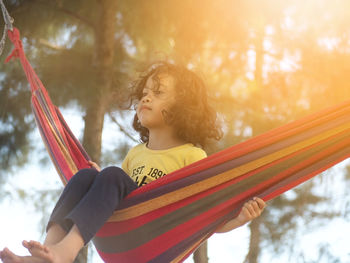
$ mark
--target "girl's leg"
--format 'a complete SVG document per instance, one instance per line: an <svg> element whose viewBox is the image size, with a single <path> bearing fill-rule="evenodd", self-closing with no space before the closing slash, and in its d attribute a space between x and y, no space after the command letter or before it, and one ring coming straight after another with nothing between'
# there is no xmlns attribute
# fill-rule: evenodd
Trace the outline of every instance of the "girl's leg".
<svg viewBox="0 0 350 263"><path fill-rule="evenodd" d="M98 171L94 169L82 169L77 172L70 180L65 187L51 214L47 227L47 238L49 242L56 238L51 236L62 236L62 230L67 233L73 225L63 219L71 212L71 211L82 199L89 190L95 178L98 174ZM57 226L51 230L51 226L56 225L54 224L58 224L61 228L61 229Z"/></svg>
<svg viewBox="0 0 350 263"><path fill-rule="evenodd" d="M75 174L68 183L64 189L51 215L47 228L47 234L45 239L44 244L49 246L57 243L61 241L69 232L72 227L72 224L68 225L64 223L64 218L83 197L88 191L92 184L94 179L98 174L97 170L93 169L82 169ZM17 259L13 262L42 262L41 258L25 257L20 257L14 254L10 251L6 250L6 255L12 259L10 260ZM36 248L39 242L33 241L23 241L22 245L29 250L31 254L35 254L37 250Z"/></svg>
<svg viewBox="0 0 350 263"><path fill-rule="evenodd" d="M52 245L56 244L62 240L67 234L68 233L64 230L63 230L61 226L55 223L53 223L50 227L47 233L44 243L44 245ZM23 246L29 250L32 255L33 249L33 244L39 242L33 241L28 241L24 240L22 243Z"/></svg>
<svg viewBox="0 0 350 263"><path fill-rule="evenodd" d="M62 240L65 236L67 233L59 224L53 223L50 227L47 233L44 243L46 245L50 245L55 244Z"/></svg>
<svg viewBox="0 0 350 263"><path fill-rule="evenodd" d="M103 169L95 179L89 190L84 197L65 218L66 220L65 224L70 224L66 222L74 223L78 228L86 245L102 226L105 222L113 213L116 208L119 204L121 200L138 187L136 183L120 168L111 166Z"/></svg>
<svg viewBox="0 0 350 263"><path fill-rule="evenodd" d="M81 200L64 219L63 226L73 225L67 235L59 242L53 245L42 245L37 242L30 242L30 251L34 257L39 258L47 262L72 262L81 248L89 242L103 224L112 214L122 199L128 194L138 187L126 173L122 169L115 167L108 167L101 171L95 178L89 190Z"/></svg>
<svg viewBox="0 0 350 263"><path fill-rule="evenodd" d="M52 245L57 243L61 241L67 234L73 225L71 222L65 222L65 217L84 196L88 191L98 173L98 171L94 169L82 169L77 172L70 180L65 187L51 214L47 227L47 234L44 243L46 245ZM33 244L39 243L35 241L23 241L22 243L30 252L35 254L35 250Z"/></svg>

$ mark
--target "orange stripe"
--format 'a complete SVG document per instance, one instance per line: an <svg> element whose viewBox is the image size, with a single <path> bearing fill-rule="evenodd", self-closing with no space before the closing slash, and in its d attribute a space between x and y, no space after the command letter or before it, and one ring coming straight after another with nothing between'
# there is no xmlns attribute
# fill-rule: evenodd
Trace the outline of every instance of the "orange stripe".
<svg viewBox="0 0 350 263"><path fill-rule="evenodd" d="M300 150L336 135L346 130L350 130L350 123L346 123L328 131L322 133L313 137L290 146L240 166L230 170L188 186L185 186L177 190L138 204L124 209L115 211L113 215L109 218L108 222L117 222L140 216L149 212L176 202L214 187L229 181L237 177L245 174L291 154Z"/></svg>
<svg viewBox="0 0 350 263"><path fill-rule="evenodd" d="M52 123L49 120L47 115L43 113L45 112L44 111L41 105L39 104L41 108L42 114L46 120L46 124L48 124L50 130L51 130L56 142L59 147L64 158L73 174L77 172L78 170L70 155L69 151L65 145L61 140L60 136L58 135L53 127Z"/></svg>
<svg viewBox="0 0 350 263"><path fill-rule="evenodd" d="M350 109L349 100L346 105L346 108L339 107L338 112L330 112L323 111L328 114L317 116L321 119L314 119L309 117L294 122L255 137L237 145L233 146L199 161L192 164L177 171L177 175L175 176L164 177L134 191L130 196L138 195L141 192L149 191L158 187L165 183L170 183L181 179L189 174L193 174L216 166L220 164L242 156L246 154L260 149L267 146L275 143L277 144L287 138L298 133L304 132L304 131L327 123L328 122L340 117L343 123L349 123ZM299 122L301 127L298 127Z"/></svg>

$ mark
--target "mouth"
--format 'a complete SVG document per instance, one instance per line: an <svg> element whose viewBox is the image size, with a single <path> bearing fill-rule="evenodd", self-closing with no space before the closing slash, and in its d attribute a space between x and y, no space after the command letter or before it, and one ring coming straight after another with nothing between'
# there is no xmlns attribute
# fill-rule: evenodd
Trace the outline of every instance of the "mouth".
<svg viewBox="0 0 350 263"><path fill-rule="evenodd" d="M141 106L140 108L140 112L144 110L151 110L151 108L147 106Z"/></svg>

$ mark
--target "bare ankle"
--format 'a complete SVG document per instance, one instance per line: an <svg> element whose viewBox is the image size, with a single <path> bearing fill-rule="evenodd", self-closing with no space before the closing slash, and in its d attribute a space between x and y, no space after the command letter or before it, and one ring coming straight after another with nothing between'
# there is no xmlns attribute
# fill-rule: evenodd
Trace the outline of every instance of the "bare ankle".
<svg viewBox="0 0 350 263"><path fill-rule="evenodd" d="M45 245L52 245L56 244L62 240L67 234L67 233L60 225L55 223L51 223L51 225L49 226L46 238L44 242Z"/></svg>

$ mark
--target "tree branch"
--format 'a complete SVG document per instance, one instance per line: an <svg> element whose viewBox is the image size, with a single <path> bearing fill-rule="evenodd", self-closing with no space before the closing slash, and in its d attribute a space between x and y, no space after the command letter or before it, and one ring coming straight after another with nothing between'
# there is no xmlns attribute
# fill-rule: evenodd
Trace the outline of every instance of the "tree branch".
<svg viewBox="0 0 350 263"><path fill-rule="evenodd" d="M95 25L88 20L78 14L71 11L67 9L62 7L62 6L59 2L55 1L54 2L56 3L52 4L52 2L39 0L33 0L39 4L47 6L56 7L56 10L60 12L64 13L78 20L93 29L95 29Z"/></svg>
<svg viewBox="0 0 350 263"><path fill-rule="evenodd" d="M46 40L41 38L40 40L39 38L39 43L51 49L56 50L65 50L67 49L63 46L56 45Z"/></svg>
<svg viewBox="0 0 350 263"><path fill-rule="evenodd" d="M124 128L115 118L110 112L109 115L109 116L114 123L118 126L121 132L125 134L128 138L137 143L139 142L129 134Z"/></svg>
<svg viewBox="0 0 350 263"><path fill-rule="evenodd" d="M87 25L93 29L95 29L95 25L83 17L65 8L59 7L57 10L66 14L71 15L69 16L73 17Z"/></svg>

